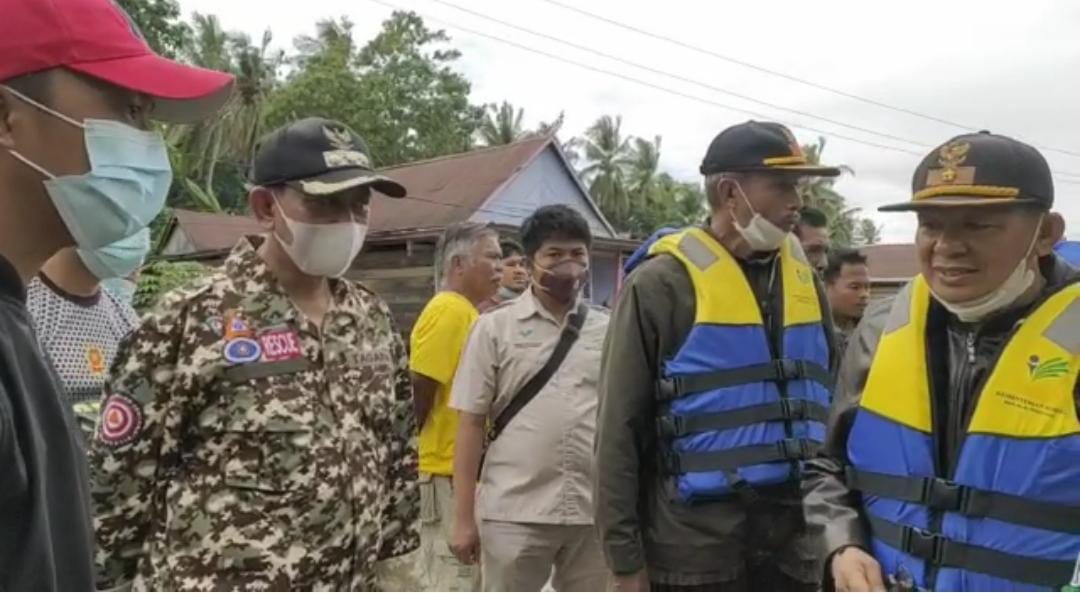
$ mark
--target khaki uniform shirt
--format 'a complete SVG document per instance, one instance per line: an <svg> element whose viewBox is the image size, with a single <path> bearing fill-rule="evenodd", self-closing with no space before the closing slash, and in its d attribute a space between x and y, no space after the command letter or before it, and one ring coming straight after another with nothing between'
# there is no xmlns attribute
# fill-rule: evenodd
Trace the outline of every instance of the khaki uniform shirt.
<svg viewBox="0 0 1080 593"><path fill-rule="evenodd" d="M318 328L297 310L254 249L258 239L242 239L221 270L192 288L171 293L119 349L109 380L90 455L97 550L98 590L133 582L134 590L366 590L375 587L375 561L406 553L418 545L418 502L415 447L409 441L415 432L405 350L385 302L359 285L348 281L331 281L332 304Z"/></svg>
<svg viewBox="0 0 1080 593"><path fill-rule="evenodd" d="M579 337L554 375L536 397L517 414L487 452L478 492L477 515L480 519L532 523L583 525L592 524L593 441L595 432L601 350L608 320L607 312L591 308ZM451 408L494 419L528 380L548 361L563 329L554 316L542 307L531 291L484 315L477 321L460 362L452 390Z"/></svg>

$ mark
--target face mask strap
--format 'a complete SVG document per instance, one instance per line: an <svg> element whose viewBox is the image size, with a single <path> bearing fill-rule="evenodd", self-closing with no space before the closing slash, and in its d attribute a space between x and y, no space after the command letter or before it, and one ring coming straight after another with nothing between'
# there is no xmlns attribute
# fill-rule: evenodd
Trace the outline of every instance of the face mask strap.
<svg viewBox="0 0 1080 593"><path fill-rule="evenodd" d="M28 97L22 93L6 85L2 85L3 88L17 97L24 102L44 112L81 129L85 129L86 125L39 102Z"/></svg>
<svg viewBox="0 0 1080 593"><path fill-rule="evenodd" d="M48 179L52 180L57 178L56 176L39 165L35 163L17 151L9 148L9 154L27 166L36 171Z"/></svg>

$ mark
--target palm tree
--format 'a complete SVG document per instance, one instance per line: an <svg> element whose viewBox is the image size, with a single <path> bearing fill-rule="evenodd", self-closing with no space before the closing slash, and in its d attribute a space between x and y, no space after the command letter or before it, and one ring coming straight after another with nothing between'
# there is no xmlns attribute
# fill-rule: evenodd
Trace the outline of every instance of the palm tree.
<svg viewBox="0 0 1080 593"><path fill-rule="evenodd" d="M347 16L340 19L322 19L316 23L316 33L314 37L307 35L298 36L294 40L294 46L298 53L293 59L299 69L305 68L311 60L325 54L330 50L343 49L350 57L354 48L354 42L352 38L353 23Z"/></svg>
<svg viewBox="0 0 1080 593"><path fill-rule="evenodd" d="M264 33L260 46L255 47L246 35L223 31L216 17L196 14L194 18L194 42L189 49L189 60L197 65L231 72L236 76L235 93L223 108L212 118L191 126L174 126L167 129L166 136L173 149L174 170L183 194L200 209L218 211L222 209L221 202L215 194L215 176L219 165L225 164L240 172L250 160L256 142L263 130L264 108L267 99L277 83L277 71L283 60L283 52L268 52L272 37L270 30Z"/></svg>
<svg viewBox="0 0 1080 593"><path fill-rule="evenodd" d="M659 172L660 161L661 136L655 136L652 142L645 139L636 137L632 139L631 160L629 167L629 189L636 198L636 201L651 201L655 196Z"/></svg>
<svg viewBox="0 0 1080 593"><path fill-rule="evenodd" d="M507 101L503 101L500 105L490 104L485 107L485 114L477 131L481 143L486 146L500 146L512 143L523 138L526 134L522 127L523 109L519 108L515 110L514 106Z"/></svg>
<svg viewBox="0 0 1080 593"><path fill-rule="evenodd" d="M848 207L846 198L834 189L836 178L818 177L806 177L799 181L798 190L804 204L821 210L829 221L830 240L840 246L850 245L854 239L857 208ZM826 139L820 136L816 144L801 146L809 164L821 164L821 157L826 145ZM854 175L854 170L846 165L838 165L843 173Z"/></svg>
<svg viewBox="0 0 1080 593"><path fill-rule="evenodd" d="M606 115L601 117L585 131L585 136L578 141L587 164L580 173L588 184L590 194L607 217L617 226L625 226L631 208L630 193L627 188L626 177L633 158L629 138L624 138L621 133L621 116L613 117Z"/></svg>

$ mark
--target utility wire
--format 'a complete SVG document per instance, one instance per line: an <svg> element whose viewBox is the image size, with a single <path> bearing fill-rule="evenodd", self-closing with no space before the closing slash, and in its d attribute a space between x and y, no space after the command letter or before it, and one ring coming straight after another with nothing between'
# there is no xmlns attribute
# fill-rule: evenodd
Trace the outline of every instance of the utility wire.
<svg viewBox="0 0 1080 593"><path fill-rule="evenodd" d="M758 65L685 42L672 37L650 31L585 10L558 0L539 0L541 1L610 25L687 49L705 55L774 76L782 78L851 99L875 106L968 131L984 129L984 127L965 124L875 100ZM1039 146L1044 150L1056 152L1080 158L1080 152L1068 149L1046 146Z"/></svg>

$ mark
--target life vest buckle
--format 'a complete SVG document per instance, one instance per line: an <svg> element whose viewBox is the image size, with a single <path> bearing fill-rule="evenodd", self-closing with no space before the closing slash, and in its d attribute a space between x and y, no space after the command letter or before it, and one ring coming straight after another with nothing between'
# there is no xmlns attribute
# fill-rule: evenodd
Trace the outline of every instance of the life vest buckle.
<svg viewBox="0 0 1080 593"><path fill-rule="evenodd" d="M773 361L776 379L777 382L785 382L804 378L807 374L805 361L801 360L785 359L778 359Z"/></svg>
<svg viewBox="0 0 1080 593"><path fill-rule="evenodd" d="M670 448L664 448L661 453L661 463L665 471L669 475L678 475L682 473L678 453Z"/></svg>
<svg viewBox="0 0 1080 593"><path fill-rule="evenodd" d="M780 400L780 407L783 418L788 420L799 421L807 419L809 412L808 401L801 399L791 399L785 398Z"/></svg>
<svg viewBox="0 0 1080 593"><path fill-rule="evenodd" d="M904 552L925 560L935 565L942 565L944 558L945 547L947 542L946 538L940 534L923 529L916 528L909 526L903 526L901 536L901 548Z"/></svg>
<svg viewBox="0 0 1080 593"><path fill-rule="evenodd" d="M963 507L968 489L950 480L939 478L931 478L924 481L922 499L929 508L939 511L960 511Z"/></svg>
<svg viewBox="0 0 1080 593"><path fill-rule="evenodd" d="M663 378L657 381L657 391L658 399L663 402L670 401L677 398L680 392L676 382L679 378L675 377L676 378Z"/></svg>
<svg viewBox="0 0 1080 593"><path fill-rule="evenodd" d="M661 439L666 440L678 437L683 436L685 427L685 423L682 417L673 414L659 416L657 419L657 432Z"/></svg>
<svg viewBox="0 0 1080 593"><path fill-rule="evenodd" d="M811 450L806 439L787 438L777 442L776 445L783 460L803 460L811 457Z"/></svg>

